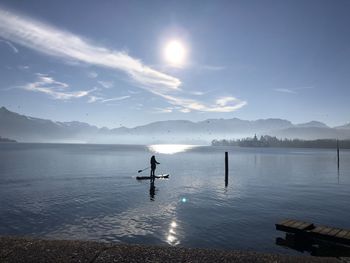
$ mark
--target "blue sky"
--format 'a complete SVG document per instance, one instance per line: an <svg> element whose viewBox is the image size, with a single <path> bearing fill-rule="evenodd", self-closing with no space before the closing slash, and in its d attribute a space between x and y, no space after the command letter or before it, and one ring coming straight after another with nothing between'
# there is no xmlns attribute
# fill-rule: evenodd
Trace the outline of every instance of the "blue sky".
<svg viewBox="0 0 350 263"><path fill-rule="evenodd" d="M331 126L339 125L350 121L350 26L350 1L122 1L10 1L2 0L0 4L0 105L23 114L60 121L78 120L101 126L113 127L142 125L154 121L173 119L184 119L196 121L212 118L239 118L251 120L262 118L279 118L288 119L295 123L319 120ZM175 40L183 45L186 55L181 65L174 65L165 58L164 49L171 40Z"/></svg>

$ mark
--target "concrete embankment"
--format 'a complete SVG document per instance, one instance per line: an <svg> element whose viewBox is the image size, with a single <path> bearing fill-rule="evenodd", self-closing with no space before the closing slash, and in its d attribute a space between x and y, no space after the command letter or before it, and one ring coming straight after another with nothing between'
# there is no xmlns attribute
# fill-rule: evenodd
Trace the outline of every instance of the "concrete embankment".
<svg viewBox="0 0 350 263"><path fill-rule="evenodd" d="M347 262L343 259L329 258L320 258L308 256L294 256L274 254L267 254L243 251L234 251L207 249L197 249L173 247L152 246L117 244L112 244L84 241L42 240L29 238L7 237L0 237L0 262L98 262L157 262L161 263L172 262L316 262Z"/></svg>

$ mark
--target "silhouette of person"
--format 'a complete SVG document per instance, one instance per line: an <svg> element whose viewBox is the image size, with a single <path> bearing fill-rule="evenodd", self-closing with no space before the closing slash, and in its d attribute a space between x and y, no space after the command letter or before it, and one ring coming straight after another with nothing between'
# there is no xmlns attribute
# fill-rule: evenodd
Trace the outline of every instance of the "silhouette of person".
<svg viewBox="0 0 350 263"><path fill-rule="evenodd" d="M150 176L153 180L155 178L155 174L156 166L157 164L161 164L160 163L156 161L155 156L153 155L150 160L151 168L151 172Z"/></svg>

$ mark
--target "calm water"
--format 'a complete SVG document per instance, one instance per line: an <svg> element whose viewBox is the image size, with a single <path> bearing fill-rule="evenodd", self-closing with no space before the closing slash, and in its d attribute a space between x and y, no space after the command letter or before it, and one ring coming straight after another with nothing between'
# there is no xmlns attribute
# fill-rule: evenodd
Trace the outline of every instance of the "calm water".
<svg viewBox="0 0 350 263"><path fill-rule="evenodd" d="M288 217L322 224L350 228L350 151L341 151L341 168L338 174L336 166L336 154L335 150L202 147L197 147L176 153L181 147L161 147L106 145L13 144L0 144L0 235L22 235L56 239L79 239L192 247L209 247L229 249L243 249L273 252L297 253L275 245L275 238L283 235L275 230L274 223ZM152 152L156 152L156 158L162 164L157 167L156 174L167 173L171 175L169 180L155 180L156 191L154 198L150 197L150 181L135 181L138 170L147 167ZM228 188L224 187L224 151L229 151L230 178Z"/></svg>

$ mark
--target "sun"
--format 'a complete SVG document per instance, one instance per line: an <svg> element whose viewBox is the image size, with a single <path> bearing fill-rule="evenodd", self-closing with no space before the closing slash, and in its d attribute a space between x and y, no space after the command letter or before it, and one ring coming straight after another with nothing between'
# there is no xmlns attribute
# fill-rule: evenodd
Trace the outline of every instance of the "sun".
<svg viewBox="0 0 350 263"><path fill-rule="evenodd" d="M164 55L166 60L170 65L180 67L178 66L182 66L185 62L186 57L187 53L185 46L180 41L176 40L172 40L167 43L164 50Z"/></svg>

